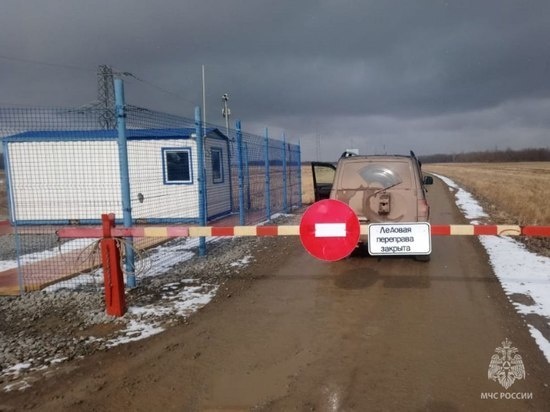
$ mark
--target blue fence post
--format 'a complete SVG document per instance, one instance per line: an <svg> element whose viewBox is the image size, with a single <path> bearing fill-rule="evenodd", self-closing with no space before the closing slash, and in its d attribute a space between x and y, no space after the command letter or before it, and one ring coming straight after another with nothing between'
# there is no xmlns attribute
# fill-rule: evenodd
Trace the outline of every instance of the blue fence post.
<svg viewBox="0 0 550 412"><path fill-rule="evenodd" d="M233 184L232 161L232 154L233 142L230 137L228 132L227 139L227 153L228 161L227 159L228 169L229 189L230 197L229 195L230 201L230 208L231 214L234 210L234 201Z"/></svg>
<svg viewBox="0 0 550 412"><path fill-rule="evenodd" d="M132 227L132 217L129 170L128 161L128 152L126 130L126 116L124 92L124 85L122 79L114 79L115 93L115 108L117 124L118 139L119 171L121 187L121 197L123 216L123 227ZM127 276L127 287L136 287L135 268L135 260L133 244L133 237L127 237L125 243L125 268Z"/></svg>
<svg viewBox="0 0 550 412"><path fill-rule="evenodd" d="M285 213L288 213L288 209L287 186L287 159L286 136L284 132L283 134L283 157L282 161L283 171L283 209Z"/></svg>
<svg viewBox="0 0 550 412"><path fill-rule="evenodd" d="M239 195L239 221L240 225L244 225L245 221L244 198L244 175L243 154L243 150L242 133L241 124L240 120L237 120L236 125L237 152L238 164L238 173Z"/></svg>
<svg viewBox="0 0 550 412"><path fill-rule="evenodd" d="M270 187L270 172L269 149L269 138L268 127L265 130L264 148L265 180L265 195L266 209L267 221L271 220L271 210Z"/></svg>
<svg viewBox="0 0 550 412"><path fill-rule="evenodd" d="M207 222L206 203L206 185L204 163L204 146L203 131L200 107L195 107L195 129L197 149L198 165L199 204L199 224L202 226L206 226ZM199 237L199 256L206 256L206 241L205 237Z"/></svg>
<svg viewBox="0 0 550 412"><path fill-rule="evenodd" d="M293 204L293 190L294 186L293 171L293 153L291 144L286 144L287 156L287 176L288 206L288 210L292 212Z"/></svg>
<svg viewBox="0 0 550 412"><path fill-rule="evenodd" d="M298 207L301 208L302 206L302 173L301 148L301 141L299 141L298 144L297 160L298 164L297 163L298 173L298 191L299 195L298 200Z"/></svg>
<svg viewBox="0 0 550 412"><path fill-rule="evenodd" d="M248 146L248 142L243 142L242 145L243 172L243 183L245 198L245 211L251 210L251 191L250 172L249 153Z"/></svg>
<svg viewBox="0 0 550 412"><path fill-rule="evenodd" d="M10 163L8 143L4 141L2 145L3 147L3 155L6 187L5 188L7 196L8 205L9 219L13 225L17 268L17 273L19 292L20 295L24 295L26 291L25 292L24 278L22 270L22 262L21 260L22 252L20 235L18 227L15 203L12 191L14 188L11 175L11 163Z"/></svg>

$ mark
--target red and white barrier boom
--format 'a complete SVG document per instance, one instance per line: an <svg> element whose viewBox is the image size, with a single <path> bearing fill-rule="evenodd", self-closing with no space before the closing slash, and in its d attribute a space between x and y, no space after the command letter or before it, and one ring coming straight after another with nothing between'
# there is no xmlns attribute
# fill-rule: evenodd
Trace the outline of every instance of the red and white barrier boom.
<svg viewBox="0 0 550 412"><path fill-rule="evenodd" d="M59 238L101 238L102 259L105 276L105 294L108 314L121 316L125 310L123 281L120 263L120 251L114 238L129 237L137 238L148 237L223 237L246 236L260 237L269 236L299 236L304 247L311 255L321 260L334 261L347 257L356 247L360 239L368 239L369 253L383 255L426 255L431 253L431 236L486 236L484 235L550 237L550 226L488 225L431 225L426 222L398 223L380 223L361 225L353 210L345 203L335 200L322 200L309 207L302 216L300 225L207 227L182 226L162 227L158 226L121 228L115 227L113 214L102 216L103 228L66 227L57 231Z"/></svg>

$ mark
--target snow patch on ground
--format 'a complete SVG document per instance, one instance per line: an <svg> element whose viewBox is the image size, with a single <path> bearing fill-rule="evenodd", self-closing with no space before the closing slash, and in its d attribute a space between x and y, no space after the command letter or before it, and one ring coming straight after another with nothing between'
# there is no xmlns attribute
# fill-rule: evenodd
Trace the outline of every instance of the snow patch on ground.
<svg viewBox="0 0 550 412"><path fill-rule="evenodd" d="M21 256L20 262L22 266L57 256L61 254L76 250L82 249L84 250L90 247L98 240L96 239L77 239L58 245L60 246L53 249L33 253ZM6 261L0 261L0 271L4 271L18 267L18 263L17 260L8 260Z"/></svg>
<svg viewBox="0 0 550 412"><path fill-rule="evenodd" d="M246 267L252 261L253 257L254 256L248 255L244 257L243 258L231 263L230 266L233 267Z"/></svg>
<svg viewBox="0 0 550 412"><path fill-rule="evenodd" d="M218 289L218 286L207 284L203 284L199 286L190 286L185 284L191 283L193 279L185 279L181 282L165 285L162 289L161 299L157 303L144 306L135 306L129 307L127 312L124 317L127 323L124 329L119 332L118 336L107 341L107 347L112 347L153 336L165 330L166 319L170 319L172 322L179 318L187 317L207 304L214 298Z"/></svg>
<svg viewBox="0 0 550 412"><path fill-rule="evenodd" d="M518 312L523 315L538 315L547 320L550 327L550 258L544 257L528 251L523 244L510 237L502 236L480 236L479 239L489 255L491 265L504 290L508 297L515 294L527 295L534 301L533 305L520 304L510 299ZM455 191L456 203L464 214L473 224L477 223L476 219L489 217L470 193L461 188L452 180L443 176L435 175L448 185L451 190ZM530 324L528 329L550 364L550 343L536 327Z"/></svg>
<svg viewBox="0 0 550 412"><path fill-rule="evenodd" d="M159 285L160 298L153 303L142 306L130 306L124 316L118 319L102 316L99 322L115 322L123 327L113 335L100 338L92 336L81 342L81 344L100 344L106 349L130 342L144 339L162 332L171 324L189 316L210 302L216 295L219 285L201 281L195 278L181 278L175 281ZM156 247L143 253L136 265L138 279L158 277L170 271L174 266L182 264L196 255L199 239L178 239ZM0 378L7 377L11 382L3 386L3 391L24 390L30 386L29 382L17 378L28 372L42 370L44 365L31 359L5 367L0 372ZM68 251L91 246L97 239L71 241L51 250L22 256L20 260L22 264L34 262ZM103 285L103 273L101 268L71 279L71 289L76 286L85 287L89 285ZM239 269L248 265L253 258L250 254L230 265ZM62 282L46 288L43 292L56 292L67 287ZM18 266L16 261L0 261L0 270ZM68 359L59 357L45 359L49 365L60 363ZM222 239L216 237L205 238L209 244Z"/></svg>

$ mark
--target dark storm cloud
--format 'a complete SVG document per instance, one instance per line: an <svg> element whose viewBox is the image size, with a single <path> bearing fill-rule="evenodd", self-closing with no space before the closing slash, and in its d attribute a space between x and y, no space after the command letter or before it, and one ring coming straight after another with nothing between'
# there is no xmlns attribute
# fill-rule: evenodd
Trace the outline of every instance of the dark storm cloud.
<svg viewBox="0 0 550 412"><path fill-rule="evenodd" d="M0 58L0 104L76 105L95 99L95 67L104 63L132 73L157 87L127 78L127 96L134 104L191 116L193 106L201 103L201 64L206 65L209 120L220 122L220 94L230 92L232 112L252 125L274 124L309 143L321 131L328 146L338 140L343 145L380 141L380 147L400 149L418 144L424 151L437 151L499 146L505 141L518 145L539 145L548 131L546 110L550 96L550 3L546 1L523 2L508 0L480 1L238 1L96 1L92 2L61 0L24 1L3 1L0 19L0 56L75 66L85 70L35 64ZM519 116L510 115L511 106Z"/></svg>
<svg viewBox="0 0 550 412"><path fill-rule="evenodd" d="M393 5L384 1L384 8L370 8L368 2L362 11L342 10L334 6L329 14L313 15L314 24L306 25L308 35L292 41L288 34L297 32L297 27L289 27L284 39L277 50L270 50L271 59L264 58L258 65L261 77L253 76L249 81L251 92L263 91L262 106L268 111L276 104L269 96L288 96L287 103L282 110L331 114L386 114L411 115L471 110L496 105L511 99L531 97L547 97L550 92L550 83L547 79L550 68L548 9L532 11L499 3L499 7L466 7L454 8L433 2L435 7L403 7L402 2ZM266 83L264 75L274 80Z"/></svg>

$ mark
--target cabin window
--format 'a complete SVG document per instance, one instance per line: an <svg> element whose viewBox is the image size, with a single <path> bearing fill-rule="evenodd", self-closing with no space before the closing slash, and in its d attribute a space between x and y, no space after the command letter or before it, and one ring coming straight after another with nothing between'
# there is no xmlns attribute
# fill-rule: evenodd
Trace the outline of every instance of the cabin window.
<svg viewBox="0 0 550 412"><path fill-rule="evenodd" d="M223 167L222 154L223 152L221 148L211 148L211 163L213 183L224 183Z"/></svg>
<svg viewBox="0 0 550 412"><path fill-rule="evenodd" d="M191 148L162 148L163 157L164 177L164 184L192 184L193 182L191 164Z"/></svg>

